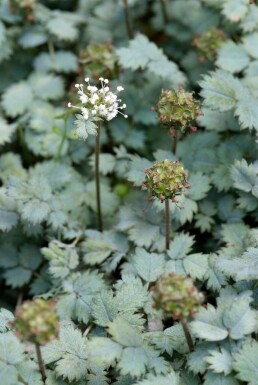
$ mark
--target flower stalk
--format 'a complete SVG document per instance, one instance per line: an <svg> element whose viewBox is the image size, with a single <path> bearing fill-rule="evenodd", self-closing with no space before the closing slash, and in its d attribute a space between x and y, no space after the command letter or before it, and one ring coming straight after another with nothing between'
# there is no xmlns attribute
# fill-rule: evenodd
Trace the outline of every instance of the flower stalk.
<svg viewBox="0 0 258 385"><path fill-rule="evenodd" d="M124 10L124 14L126 27L127 33L129 39L133 39L133 31L131 25L129 13L128 0L123 0Z"/></svg>
<svg viewBox="0 0 258 385"><path fill-rule="evenodd" d="M47 378L46 374L45 367L41 352L40 344L36 343L35 344L37 359L41 375L43 384L45 384L45 382Z"/></svg>
<svg viewBox="0 0 258 385"><path fill-rule="evenodd" d="M98 124L95 149L95 175L96 195L96 201L97 215L98 229L101 233L103 230L103 223L101 207L101 203L100 184L100 179L99 166L100 146L100 123L98 123Z"/></svg>
<svg viewBox="0 0 258 385"><path fill-rule="evenodd" d="M166 233L165 242L166 250L168 250L170 246L170 213L169 200L168 197L165 201L165 210L166 228Z"/></svg>

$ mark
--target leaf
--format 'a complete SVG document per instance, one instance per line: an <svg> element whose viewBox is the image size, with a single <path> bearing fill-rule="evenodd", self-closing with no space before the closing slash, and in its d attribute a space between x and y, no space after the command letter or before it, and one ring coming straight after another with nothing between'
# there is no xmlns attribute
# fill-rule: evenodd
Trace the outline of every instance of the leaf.
<svg viewBox="0 0 258 385"><path fill-rule="evenodd" d="M26 82L20 82L15 84L14 84L8 88L5 92L2 97L2 105L7 115L12 117L16 117L26 112L30 107L33 100L33 94L31 89Z"/></svg>
<svg viewBox="0 0 258 385"><path fill-rule="evenodd" d="M13 320L14 322L14 317L13 312L12 314L9 310L2 308L0 310L0 333L2 333L6 331L10 326L10 324Z"/></svg>
<svg viewBox="0 0 258 385"><path fill-rule="evenodd" d="M200 253L195 253L197 254L192 254L185 257L183 261L183 265L187 274L188 274L195 279L203 279L208 269L208 256Z"/></svg>
<svg viewBox="0 0 258 385"><path fill-rule="evenodd" d="M203 199L207 194L211 187L210 184L210 180L208 176L204 175L200 172L196 172L198 173L191 173L190 177L189 178L189 182L191 186L191 189L190 189L188 194L191 199L195 201L198 200Z"/></svg>
<svg viewBox="0 0 258 385"><path fill-rule="evenodd" d="M14 127L8 125L6 121L0 117L0 145L4 145L5 143L9 143L11 140L12 136L14 132Z"/></svg>
<svg viewBox="0 0 258 385"><path fill-rule="evenodd" d="M248 165L245 159L240 160L242 161L235 161L235 163L231 170L231 177L234 183L234 187L246 192L248 192L252 191L252 189L256 182L257 172L255 168L252 164Z"/></svg>
<svg viewBox="0 0 258 385"><path fill-rule="evenodd" d="M68 245L60 242L56 240L50 241L49 248L45 247L41 249L41 253L49 260L49 272L56 278L60 278L62 279L68 276L71 272L73 270L78 266L79 262L79 257L76 250L72 245Z"/></svg>
<svg viewBox="0 0 258 385"><path fill-rule="evenodd" d="M209 353L209 351L211 351L216 348L216 345L213 343L202 342L202 343L196 346L194 351L189 354L188 359L188 365L191 371L195 374L201 373L202 375L206 371L208 366L207 364L206 357L208 357Z"/></svg>
<svg viewBox="0 0 258 385"><path fill-rule="evenodd" d="M194 334L198 337L206 340L207 341L217 341L224 340L228 336L228 332L221 321L220 316L218 312L212 305L208 305L206 310L204 307L200 310L195 318L195 321L191 322L191 329Z"/></svg>
<svg viewBox="0 0 258 385"><path fill-rule="evenodd" d="M250 129L250 130L254 128L257 132L258 130L258 125L257 121L258 119L258 115L256 107L257 103L257 99L250 96L248 98L241 98L238 102L236 108L235 115L237 116L242 129Z"/></svg>
<svg viewBox="0 0 258 385"><path fill-rule="evenodd" d="M114 340L120 344L125 347L140 347L142 344L142 338L141 334L138 329L129 324L123 317L119 316L114 319L114 321L109 324L108 331L112 336Z"/></svg>
<svg viewBox="0 0 258 385"><path fill-rule="evenodd" d="M218 374L210 372L208 372L205 376L205 378L204 385L240 385L240 384L233 375L224 376L224 374Z"/></svg>
<svg viewBox="0 0 258 385"><path fill-rule="evenodd" d="M149 248L158 238L159 240L160 232L160 227L156 225L149 223L145 221L138 221L138 223L134 225L134 227L130 228L128 233L129 235L129 239L134 242L137 246L142 247Z"/></svg>
<svg viewBox="0 0 258 385"><path fill-rule="evenodd" d="M144 249L140 248L136 248L135 254L132 262L139 276L148 283L156 281L157 278L164 272L165 260L164 256L160 254L146 252Z"/></svg>
<svg viewBox="0 0 258 385"><path fill-rule="evenodd" d="M105 284L101 275L94 271L90 272L89 269L82 274L78 273L74 273L69 276L63 283L63 287L64 293L60 298L57 304L57 308L59 315L62 319L76 319L85 323L87 323L90 317L92 310L92 304L93 296L98 293L105 288Z"/></svg>
<svg viewBox="0 0 258 385"><path fill-rule="evenodd" d="M152 166L152 162L151 162L144 158L140 158L139 156L135 155L136 156L131 156L131 160L130 169L127 175L128 180L134 183L134 185L139 186L141 185L145 178L144 170Z"/></svg>
<svg viewBox="0 0 258 385"><path fill-rule="evenodd" d="M36 72L31 74L28 80L29 83L36 96L40 99L45 100L56 100L61 98L64 94L64 87L63 80L58 76L50 74L46 74L38 72Z"/></svg>
<svg viewBox="0 0 258 385"><path fill-rule="evenodd" d="M42 27L38 25L33 25L35 26L30 26L30 28L26 29L22 32L18 42L23 48L33 48L41 45L45 43L46 43L47 39L48 39L47 35Z"/></svg>
<svg viewBox="0 0 258 385"><path fill-rule="evenodd" d="M258 385L258 369L257 365L258 353L258 342L254 340L247 340L240 352L235 355L234 359L233 368L238 372L237 377L241 380L251 385Z"/></svg>
<svg viewBox="0 0 258 385"><path fill-rule="evenodd" d="M92 314L94 318L97 325L104 326L108 326L109 322L113 321L116 316L118 312L117 304L115 300L111 291L102 290L99 294L96 295L93 301L92 308Z"/></svg>
<svg viewBox="0 0 258 385"><path fill-rule="evenodd" d="M72 52L68 51L58 51L53 55L44 52L39 54L35 59L33 64L35 69L38 71L47 72L53 71L67 74L68 73L76 71L78 67L78 63L77 58Z"/></svg>
<svg viewBox="0 0 258 385"><path fill-rule="evenodd" d="M212 350L209 352L210 354L209 356L205 358L205 360L209 365L209 369L216 373L223 373L226 375L230 374L232 370L232 357L230 353L225 349L221 347L220 351Z"/></svg>
<svg viewBox="0 0 258 385"><path fill-rule="evenodd" d="M51 19L47 22L46 26L47 30L55 36L60 40L69 41L71 42L76 40L78 36L78 31L75 27L72 22L63 17L59 16L56 17Z"/></svg>
<svg viewBox="0 0 258 385"><path fill-rule="evenodd" d="M233 339L237 340L242 339L245 335L250 334L256 330L257 324L257 315L255 311L250 308L250 306L245 297L241 297L243 298L239 298L228 307L225 311L223 317L223 322L225 326L229 332L229 336Z"/></svg>
<svg viewBox="0 0 258 385"><path fill-rule="evenodd" d="M72 324L63 324L60 329L60 333L59 340L55 340L42 348L43 357L45 364L57 361L55 370L58 376L62 376L63 378L67 378L70 382L74 380L78 380L82 378L87 374L88 370L88 363L87 342L86 338L82 336L81 332L77 328L76 330Z"/></svg>
<svg viewBox="0 0 258 385"><path fill-rule="evenodd" d="M175 238L173 240L169 250L168 251L168 256L172 259L182 259L189 253L190 253L194 244L194 237L189 235L190 234L179 233L181 234L176 234Z"/></svg>
<svg viewBox="0 0 258 385"><path fill-rule="evenodd" d="M244 95L246 94L245 90L239 80L235 78L229 73L221 70L217 70L209 75L205 75L200 83L199 83L202 88L201 95L205 99L204 102L205 105L221 112L227 111L235 107L239 95Z"/></svg>
<svg viewBox="0 0 258 385"><path fill-rule="evenodd" d="M1 381L6 385L12 385L17 383L18 379L18 372L16 366L23 361L24 357L23 358L24 348L20 341L10 332L0 334L0 365Z"/></svg>
<svg viewBox="0 0 258 385"><path fill-rule="evenodd" d="M245 49L240 45L235 44L233 41L229 41L225 43L224 43L220 49L219 48L218 56L216 61L216 65L222 69L231 73L234 73L242 71L249 63L249 58L247 54Z"/></svg>
<svg viewBox="0 0 258 385"><path fill-rule="evenodd" d="M257 50L258 42L258 33L257 32L243 36L243 45L246 50L250 56L254 58L254 59L258 59L258 48Z"/></svg>
<svg viewBox="0 0 258 385"><path fill-rule="evenodd" d="M139 377L143 374L145 373L147 364L148 362L148 357L145 353L144 349L140 347L129 347L124 349L121 358L118 363L118 367L120 370L120 374L125 375L130 374L130 376L135 377Z"/></svg>
<svg viewBox="0 0 258 385"><path fill-rule="evenodd" d="M249 4L247 0L225 0L224 2L223 0L222 10L223 14L231 21L236 23L238 22L246 16L248 9L248 4Z"/></svg>
<svg viewBox="0 0 258 385"><path fill-rule="evenodd" d="M160 375L156 376L152 374L148 374L146 378L138 381L135 385L158 385L156 384L163 385L178 385L178 382L177 377L174 371L169 372L171 373L166 374L166 376Z"/></svg>
<svg viewBox="0 0 258 385"><path fill-rule="evenodd" d="M112 341L110 338L102 337L94 337L89 341L88 346L88 350L89 356L91 361L99 364L110 365L111 365L117 360L121 357L122 351L123 350L121 345L116 342Z"/></svg>
<svg viewBox="0 0 258 385"><path fill-rule="evenodd" d="M117 49L116 53L117 53L119 60L120 64L125 68L131 68L132 70L136 70L140 68L144 69L150 61L156 60L162 57L163 55L162 51L157 47L154 43L150 42L146 36L139 33L134 39L129 42L129 48L123 48Z"/></svg>

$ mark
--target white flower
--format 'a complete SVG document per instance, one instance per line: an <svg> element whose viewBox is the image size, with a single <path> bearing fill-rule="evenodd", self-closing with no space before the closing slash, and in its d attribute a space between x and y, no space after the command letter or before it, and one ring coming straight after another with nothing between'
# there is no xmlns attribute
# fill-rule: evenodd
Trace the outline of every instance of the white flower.
<svg viewBox="0 0 258 385"><path fill-rule="evenodd" d="M112 92L107 84L109 84L109 80L104 78L100 77L101 87L99 88L95 86L90 84L89 78L84 78L87 84L85 88L84 88L83 84L76 84L77 92L80 101L80 105L75 106L68 102L68 107L76 108L80 110L80 116L78 113L77 116L76 125L80 127L80 130L83 130L82 120L93 123L96 118L109 121L116 117L119 113L120 114L127 118L127 115L120 111L125 108L126 108L126 104L120 104L122 99L118 99L116 93ZM123 86L118 86L117 91L119 92L124 90ZM90 129L87 134L91 134Z"/></svg>

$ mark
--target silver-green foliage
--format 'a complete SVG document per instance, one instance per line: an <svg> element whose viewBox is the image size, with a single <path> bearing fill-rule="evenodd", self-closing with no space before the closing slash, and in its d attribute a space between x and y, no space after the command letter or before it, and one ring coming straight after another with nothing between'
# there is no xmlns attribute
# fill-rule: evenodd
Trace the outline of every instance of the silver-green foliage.
<svg viewBox="0 0 258 385"><path fill-rule="evenodd" d="M24 9L13 11L8 0L0 0L0 278L2 289L0 319L0 378L4 385L43 385L33 345L19 341L13 327L14 314L9 311L24 297L36 295L54 299L60 319L60 337L42 347L47 376L46 385L157 385L257 385L257 324L258 232L257 228L258 188L257 143L258 117L258 5L245 0L183 0L164 1L166 14L162 10L163 1L128 0L130 23L135 33L129 39L124 21L124 2L115 0L43 1L36 0L30 18ZM84 122L77 131L73 129L74 117L65 106L73 97L73 83L81 83L88 72L88 61L85 65L78 54L92 42L112 41L118 69L113 85L123 84L127 119L115 119L107 126L101 125L100 177L104 232L96 231L94 135L84 140L93 126ZM181 324L166 318L162 311L153 307L151 289L158 277L169 273L191 276L205 297L205 303L189 326L194 343L194 351L190 353ZM197 90L195 96L203 99L202 114L198 119L198 133L180 135L175 153L171 152L173 139L159 122L151 108L156 104L162 89L170 89L179 86ZM154 161L163 159L180 160L189 174L190 189L178 198L178 204L170 202L171 226L170 248L165 251L165 229L164 204L154 200L149 203L146 191L140 191L145 171ZM219 48L214 62L201 62L192 40L212 27L221 28L225 34L225 41Z"/></svg>

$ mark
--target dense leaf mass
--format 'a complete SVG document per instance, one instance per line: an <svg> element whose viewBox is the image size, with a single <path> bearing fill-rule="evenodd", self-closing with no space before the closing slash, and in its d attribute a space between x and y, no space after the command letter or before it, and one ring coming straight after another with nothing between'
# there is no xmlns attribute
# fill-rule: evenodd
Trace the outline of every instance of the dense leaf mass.
<svg viewBox="0 0 258 385"><path fill-rule="evenodd" d="M0 0L0 361L0 383L7 385L258 385L257 307L258 303L258 157L258 2L246 0ZM97 227L97 213L95 175L100 171L100 194L103 219L103 231ZM168 295L168 314L158 303L165 291ZM45 375L33 346L40 343ZM98 166L95 157L96 139L101 150ZM165 216L164 197L172 200ZM167 282L164 277L179 277L175 283ZM160 177L144 170L151 170L154 164ZM40 304L24 313L27 304ZM79 115L67 104L79 107ZM141 188L146 177L148 190ZM170 239L169 248L165 247L168 235ZM101 84L99 93L93 84ZM147 199L152 194L160 199ZM118 108L129 118L124 119Z"/></svg>

